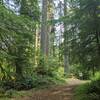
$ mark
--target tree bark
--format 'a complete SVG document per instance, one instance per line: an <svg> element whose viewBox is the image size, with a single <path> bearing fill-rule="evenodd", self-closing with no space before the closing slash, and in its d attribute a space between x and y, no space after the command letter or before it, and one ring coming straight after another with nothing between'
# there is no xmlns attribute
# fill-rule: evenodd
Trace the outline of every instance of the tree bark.
<svg viewBox="0 0 100 100"><path fill-rule="evenodd" d="M69 61L68 48L68 38L67 25L65 21L64 24L64 73L65 75L69 73ZM67 2L68 1L64 0L64 15L66 18L67 14Z"/></svg>
<svg viewBox="0 0 100 100"><path fill-rule="evenodd" d="M98 51L99 58L100 56L100 43L99 36L99 32L96 32L96 39Z"/></svg>
<svg viewBox="0 0 100 100"><path fill-rule="evenodd" d="M48 39L47 26L47 0L43 0L42 3L42 17L41 30L41 54L44 56L48 56L48 48L49 50L48 45Z"/></svg>

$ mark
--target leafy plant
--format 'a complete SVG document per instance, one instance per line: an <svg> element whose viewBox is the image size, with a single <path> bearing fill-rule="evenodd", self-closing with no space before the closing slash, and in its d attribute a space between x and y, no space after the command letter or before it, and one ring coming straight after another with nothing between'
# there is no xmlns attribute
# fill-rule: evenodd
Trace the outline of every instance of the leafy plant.
<svg viewBox="0 0 100 100"><path fill-rule="evenodd" d="M100 78L95 78L89 83L87 83L84 85L79 86L75 91L77 93L75 94L76 100L85 100L83 99L90 100L99 100L100 98ZM96 73L96 75L97 75L97 74ZM95 77L96 77L96 76L95 75Z"/></svg>

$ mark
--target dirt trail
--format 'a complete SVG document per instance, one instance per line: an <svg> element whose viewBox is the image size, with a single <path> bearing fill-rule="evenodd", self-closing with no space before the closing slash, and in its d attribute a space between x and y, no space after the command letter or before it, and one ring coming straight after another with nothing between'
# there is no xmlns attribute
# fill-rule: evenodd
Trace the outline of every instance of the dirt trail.
<svg viewBox="0 0 100 100"><path fill-rule="evenodd" d="M84 83L84 82L77 79L68 79L68 81L67 85L59 86L54 87L46 90L42 90L34 92L33 92L31 96L27 96L19 98L19 99L17 97L17 100L68 100L72 100L74 92L75 87L80 84Z"/></svg>

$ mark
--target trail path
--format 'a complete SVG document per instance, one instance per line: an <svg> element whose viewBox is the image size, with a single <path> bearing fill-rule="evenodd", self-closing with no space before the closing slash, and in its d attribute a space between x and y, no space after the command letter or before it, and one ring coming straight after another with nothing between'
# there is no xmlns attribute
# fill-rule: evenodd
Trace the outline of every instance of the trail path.
<svg viewBox="0 0 100 100"><path fill-rule="evenodd" d="M67 85L60 86L56 86L52 88L44 90L40 90L35 92L33 92L31 96L27 96L19 98L20 99L17 98L16 100L72 100L74 93L74 91L75 87L85 82L83 81L81 81L77 79L68 79L68 81Z"/></svg>

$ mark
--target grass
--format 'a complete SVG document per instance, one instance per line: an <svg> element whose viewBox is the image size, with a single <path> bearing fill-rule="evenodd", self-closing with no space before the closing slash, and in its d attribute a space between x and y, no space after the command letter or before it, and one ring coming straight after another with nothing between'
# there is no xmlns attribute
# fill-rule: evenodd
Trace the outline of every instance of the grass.
<svg viewBox="0 0 100 100"><path fill-rule="evenodd" d="M35 92L35 89L27 90L20 91L12 90L12 89L7 91L3 94L0 93L0 100L12 100L12 99L17 97L17 98L25 96L31 96L33 92L34 90Z"/></svg>
<svg viewBox="0 0 100 100"><path fill-rule="evenodd" d="M91 82L86 83L77 87L75 90L75 99L73 100L100 100L100 73L96 73L96 74L93 78L92 76Z"/></svg>

